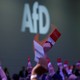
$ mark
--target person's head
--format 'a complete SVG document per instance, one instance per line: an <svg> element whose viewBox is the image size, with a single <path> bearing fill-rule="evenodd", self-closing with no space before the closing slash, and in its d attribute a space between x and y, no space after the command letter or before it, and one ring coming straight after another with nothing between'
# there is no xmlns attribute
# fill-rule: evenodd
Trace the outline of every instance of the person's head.
<svg viewBox="0 0 80 80"><path fill-rule="evenodd" d="M5 74L6 73L8 72L8 68L6 66L4 69Z"/></svg>
<svg viewBox="0 0 80 80"><path fill-rule="evenodd" d="M76 64L76 67L79 71L80 69L80 62L79 60Z"/></svg>
<svg viewBox="0 0 80 80"><path fill-rule="evenodd" d="M25 66L22 66L22 71L25 71Z"/></svg>
<svg viewBox="0 0 80 80"><path fill-rule="evenodd" d="M15 75L14 73L12 77L13 79L14 80L19 80L19 75L15 73Z"/></svg>
<svg viewBox="0 0 80 80"><path fill-rule="evenodd" d="M32 69L33 68L29 68L27 69L28 73L31 73Z"/></svg>
<svg viewBox="0 0 80 80"><path fill-rule="evenodd" d="M78 77L74 74L70 75L68 79L71 80L76 80L77 78Z"/></svg>

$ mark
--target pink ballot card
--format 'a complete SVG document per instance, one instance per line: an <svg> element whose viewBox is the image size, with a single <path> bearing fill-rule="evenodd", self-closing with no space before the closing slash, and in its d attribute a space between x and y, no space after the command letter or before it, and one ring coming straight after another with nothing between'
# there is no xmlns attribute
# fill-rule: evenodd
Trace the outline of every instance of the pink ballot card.
<svg viewBox="0 0 80 80"><path fill-rule="evenodd" d="M38 59L44 56L44 50L42 46L37 42L35 40L33 41L34 47L35 59L36 62L38 62Z"/></svg>

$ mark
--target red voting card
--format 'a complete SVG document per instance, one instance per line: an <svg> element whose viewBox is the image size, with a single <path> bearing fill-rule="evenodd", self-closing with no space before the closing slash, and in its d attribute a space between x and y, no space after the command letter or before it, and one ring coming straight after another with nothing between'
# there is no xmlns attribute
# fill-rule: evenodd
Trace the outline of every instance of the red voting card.
<svg viewBox="0 0 80 80"><path fill-rule="evenodd" d="M55 29L50 36L55 42L56 42L61 35L61 33L56 29Z"/></svg>

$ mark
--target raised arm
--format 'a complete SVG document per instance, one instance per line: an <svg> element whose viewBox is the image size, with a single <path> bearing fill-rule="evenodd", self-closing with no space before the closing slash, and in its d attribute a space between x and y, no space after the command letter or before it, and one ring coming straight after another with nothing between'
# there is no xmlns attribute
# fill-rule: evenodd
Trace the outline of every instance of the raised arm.
<svg viewBox="0 0 80 80"><path fill-rule="evenodd" d="M47 69L47 62L45 57L39 59L39 63L36 64L32 70L31 76L31 80L38 80L37 77L47 72L48 72Z"/></svg>
<svg viewBox="0 0 80 80"><path fill-rule="evenodd" d="M0 67L0 75L2 80L7 80L7 79L6 75L1 66Z"/></svg>

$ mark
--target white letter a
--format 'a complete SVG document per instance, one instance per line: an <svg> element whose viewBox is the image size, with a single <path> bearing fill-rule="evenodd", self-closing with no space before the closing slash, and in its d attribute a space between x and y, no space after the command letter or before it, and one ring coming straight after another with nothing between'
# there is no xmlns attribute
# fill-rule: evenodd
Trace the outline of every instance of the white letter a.
<svg viewBox="0 0 80 80"><path fill-rule="evenodd" d="M28 27L31 33L35 32L33 30L32 22L30 9L29 4L25 4L24 9L23 18L22 22L22 26L21 31L24 32L26 31L24 30Z"/></svg>

